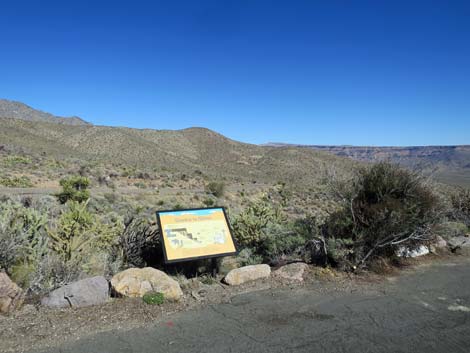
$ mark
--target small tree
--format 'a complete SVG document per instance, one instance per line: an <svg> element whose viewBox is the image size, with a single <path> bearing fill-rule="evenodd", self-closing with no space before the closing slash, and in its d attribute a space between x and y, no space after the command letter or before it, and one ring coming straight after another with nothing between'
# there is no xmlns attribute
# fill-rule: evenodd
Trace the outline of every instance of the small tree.
<svg viewBox="0 0 470 353"><path fill-rule="evenodd" d="M73 177L65 178L60 180L60 184L62 187L62 191L56 195L61 203L63 204L70 200L78 202L84 202L88 200L90 196L88 189L90 182L88 178L81 176L71 176Z"/></svg>

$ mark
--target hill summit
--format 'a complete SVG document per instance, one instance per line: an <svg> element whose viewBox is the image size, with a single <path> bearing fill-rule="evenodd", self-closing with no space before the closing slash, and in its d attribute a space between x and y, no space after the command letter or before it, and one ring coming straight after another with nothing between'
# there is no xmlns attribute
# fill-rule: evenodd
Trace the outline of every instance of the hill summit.
<svg viewBox="0 0 470 353"><path fill-rule="evenodd" d="M26 104L20 102L4 99L0 99L0 118L11 118L35 122L45 122L68 125L90 125L89 123L79 117L75 116L69 117L65 117L55 116L49 113L34 109Z"/></svg>

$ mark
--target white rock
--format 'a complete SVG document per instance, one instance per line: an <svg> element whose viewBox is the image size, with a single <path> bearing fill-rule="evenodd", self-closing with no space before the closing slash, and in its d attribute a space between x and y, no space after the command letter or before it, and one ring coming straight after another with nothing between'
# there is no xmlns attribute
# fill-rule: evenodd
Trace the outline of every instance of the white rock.
<svg viewBox="0 0 470 353"><path fill-rule="evenodd" d="M232 285L239 285L251 281L257 280L263 278L269 277L271 273L271 270L269 266L265 264L258 265L252 265L239 268L231 270L224 279L225 283Z"/></svg>
<svg viewBox="0 0 470 353"><path fill-rule="evenodd" d="M400 247L397 253L398 257L408 257L413 258L423 256L429 254L430 252L429 248L426 246L422 245L417 248L412 250L406 247Z"/></svg>

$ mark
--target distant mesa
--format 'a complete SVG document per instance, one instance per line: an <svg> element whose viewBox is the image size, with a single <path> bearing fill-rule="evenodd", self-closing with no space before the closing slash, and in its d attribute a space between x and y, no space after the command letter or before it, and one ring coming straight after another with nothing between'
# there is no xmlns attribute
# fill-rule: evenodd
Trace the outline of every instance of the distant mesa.
<svg viewBox="0 0 470 353"><path fill-rule="evenodd" d="M0 99L0 118L10 118L23 120L27 121L38 122L46 122L59 124L72 125L92 125L79 117L75 116L69 117L65 117L55 116L49 113L34 109L26 104L20 102L4 99Z"/></svg>

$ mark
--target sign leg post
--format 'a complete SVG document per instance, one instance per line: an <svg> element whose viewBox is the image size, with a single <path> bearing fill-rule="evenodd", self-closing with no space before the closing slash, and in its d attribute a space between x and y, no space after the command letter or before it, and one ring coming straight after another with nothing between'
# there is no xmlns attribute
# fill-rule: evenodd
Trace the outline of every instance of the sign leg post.
<svg viewBox="0 0 470 353"><path fill-rule="evenodd" d="M211 259L212 276L215 278L217 276L218 270L218 261L217 261L218 259L214 257L214 258Z"/></svg>

